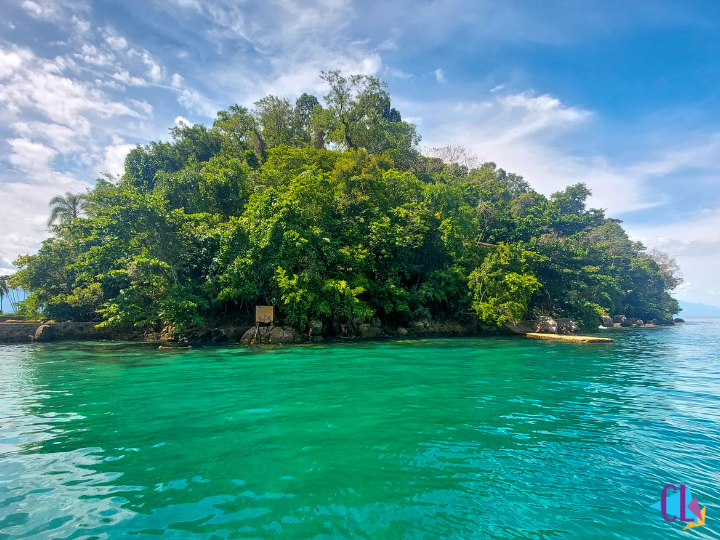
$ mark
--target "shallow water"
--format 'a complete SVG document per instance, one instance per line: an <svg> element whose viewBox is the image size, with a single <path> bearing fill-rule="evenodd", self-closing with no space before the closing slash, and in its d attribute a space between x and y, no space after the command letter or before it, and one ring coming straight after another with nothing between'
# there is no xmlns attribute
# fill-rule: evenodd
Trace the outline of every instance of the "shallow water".
<svg viewBox="0 0 720 540"><path fill-rule="evenodd" d="M705 319L670 328L607 330L618 341L609 345L580 345L513 338L447 339L291 347L261 350L239 347L162 351L149 344L84 343L0 346L0 538L357 538L392 539L477 538L720 538L720 320ZM667 523L649 505L658 500L665 483L687 484L707 512L707 525L688 531Z"/></svg>

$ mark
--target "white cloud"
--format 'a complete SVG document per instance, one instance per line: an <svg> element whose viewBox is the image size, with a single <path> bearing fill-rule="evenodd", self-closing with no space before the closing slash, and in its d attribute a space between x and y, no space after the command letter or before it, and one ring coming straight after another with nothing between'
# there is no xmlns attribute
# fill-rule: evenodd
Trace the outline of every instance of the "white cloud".
<svg viewBox="0 0 720 540"><path fill-rule="evenodd" d="M147 69L146 75L154 82L157 83L162 78L164 70L148 51L145 50L141 52L134 49L129 49L127 52L128 56L133 57L140 57Z"/></svg>
<svg viewBox="0 0 720 540"><path fill-rule="evenodd" d="M7 141L14 152L9 157L9 161L18 168L35 176L39 173L43 174L48 170L50 163L57 154L57 151L42 144L33 142L25 138L16 138Z"/></svg>
<svg viewBox="0 0 720 540"><path fill-rule="evenodd" d="M142 110L146 115L150 115L151 114L153 110L153 106L146 101L131 100L131 102L135 108Z"/></svg>
<svg viewBox="0 0 720 540"><path fill-rule="evenodd" d="M434 72L436 79L438 82L443 84L447 83L447 81L445 73L443 70L438 68Z"/></svg>
<svg viewBox="0 0 720 540"><path fill-rule="evenodd" d="M182 116L177 116L174 120L174 125L177 126L183 124L188 126L192 126L194 124Z"/></svg>
<svg viewBox="0 0 720 540"><path fill-rule="evenodd" d="M116 34L109 30L107 30L105 36L105 40L112 49L119 51L122 51L128 48L128 43L126 39L122 36Z"/></svg>
<svg viewBox="0 0 720 540"><path fill-rule="evenodd" d="M51 147L63 154L67 154L80 151L84 147L77 142L78 135L74 130L58 124L32 121L30 122L17 122L11 125L16 132L23 137L31 139L40 139L49 143Z"/></svg>
<svg viewBox="0 0 720 540"><path fill-rule="evenodd" d="M120 115L137 116L136 112L124 105L113 101L102 92L81 81L60 75L59 63L38 58L26 50L18 50L8 53L0 49L3 58L17 56L22 60L18 66L15 59L2 65L13 67L10 71L4 69L0 91L0 104L4 104L9 110L17 112L29 108L43 115L55 123L67 126L79 133L88 134L91 125L86 115L94 115L107 118Z"/></svg>
<svg viewBox="0 0 720 540"><path fill-rule="evenodd" d="M112 65L115 59L113 54L100 51L94 46L86 43L82 45L81 52L74 55L75 57L84 61L84 62L98 66L108 66Z"/></svg>
<svg viewBox="0 0 720 540"><path fill-rule="evenodd" d="M75 26L75 31L79 36L84 36L90 33L91 29L91 25L89 21L79 18L75 15L73 15L71 21Z"/></svg>
<svg viewBox="0 0 720 540"><path fill-rule="evenodd" d="M505 88L505 86L503 85L498 85L496 86L489 91L492 93L494 93L499 91Z"/></svg>
<svg viewBox="0 0 720 540"><path fill-rule="evenodd" d="M128 144L120 137L114 135L112 144L104 147L104 158L97 169L98 174L108 173L112 175L122 174L124 171L124 164L127 154L137 146L133 144Z"/></svg>
<svg viewBox="0 0 720 540"><path fill-rule="evenodd" d="M54 2L46 0L42 1L25 0L21 5L30 15L36 18L46 20L55 20L59 15L58 7Z"/></svg>
<svg viewBox="0 0 720 540"><path fill-rule="evenodd" d="M177 73L174 73L171 80L171 85L176 88L180 88L184 82L184 78Z"/></svg>
<svg viewBox="0 0 720 540"><path fill-rule="evenodd" d="M192 112L213 118L219 108L206 98L194 90L189 89L185 89L179 93L178 102L188 110Z"/></svg>
<svg viewBox="0 0 720 540"><path fill-rule="evenodd" d="M143 61L146 65L148 69L147 76L151 78L154 82L158 82L162 76L162 69L160 65L149 55L146 51L143 55Z"/></svg>
<svg viewBox="0 0 720 540"><path fill-rule="evenodd" d="M717 300L713 301L711 297L720 285L717 269L720 264L720 208L712 208L682 219L675 219L662 224L653 226L634 224L624 224L630 235L635 239L643 242L646 246L663 250L677 259L683 273L687 277L691 276L692 284L688 283L677 291L677 297L685 300L717 304Z"/></svg>
<svg viewBox="0 0 720 540"><path fill-rule="evenodd" d="M141 77L133 76L126 70L120 70L112 75L113 78L125 84L132 86L146 86L149 84L148 81Z"/></svg>
<svg viewBox="0 0 720 540"><path fill-rule="evenodd" d="M8 76L21 66L22 62L22 58L18 53L10 51L7 52L0 48L0 79Z"/></svg>

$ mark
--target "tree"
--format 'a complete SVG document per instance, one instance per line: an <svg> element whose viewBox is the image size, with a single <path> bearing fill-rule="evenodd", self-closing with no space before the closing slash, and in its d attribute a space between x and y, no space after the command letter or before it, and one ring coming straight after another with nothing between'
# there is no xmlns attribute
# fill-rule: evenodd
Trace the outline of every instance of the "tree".
<svg viewBox="0 0 720 540"><path fill-rule="evenodd" d="M392 105L384 83L373 77L328 72L322 75L330 87L325 108L307 93L294 102L273 95L258 100L252 113L236 104L219 113L211 128L197 124L172 127L170 142L152 142L129 152L122 177L101 179L87 196L70 194L54 199L51 237L44 241L37 254L18 257L5 299L25 290L31 295L18 303L18 312L60 320L92 320L107 325L126 323L159 329L168 325L179 333L204 324L236 323L250 317L255 304L275 304L279 322L301 325L318 318L336 335L350 332L358 319L377 317L390 326L423 319L462 320L475 316L487 324L502 325L505 320L544 315L572 318L584 327L595 327L605 313L664 320L677 310L677 302L667 293L681 280L675 260L629 239L619 222L586 205L591 192L581 183L554 194L551 199L533 191L524 179L489 162L482 163L459 144L428 150L434 157L422 156L417 149L418 135Z"/></svg>
<svg viewBox="0 0 720 540"><path fill-rule="evenodd" d="M386 90L387 85L375 77L364 75L343 76L340 71L321 72L321 77L330 87L325 99L332 118L329 133L330 139L344 149L356 149L363 148L374 154L393 149L409 149L417 145L420 139L415 130L415 126L402 121L400 113L391 107L390 97Z"/></svg>
<svg viewBox="0 0 720 540"><path fill-rule="evenodd" d="M50 200L49 205L52 208L50 217L48 221L48 226L53 226L58 221L61 223L67 223L80 217L81 213L87 208L87 195L66 192L65 196L56 196Z"/></svg>
<svg viewBox="0 0 720 540"><path fill-rule="evenodd" d="M3 313L3 308L2 310L4 296L8 294L9 290L9 286L8 282L9 276L5 275L0 276L0 314Z"/></svg>
<svg viewBox="0 0 720 540"><path fill-rule="evenodd" d="M684 281L677 261L666 253L656 249L652 249L644 255L649 259L653 261L658 267L660 275L664 281L665 290L673 290Z"/></svg>
<svg viewBox="0 0 720 540"><path fill-rule="evenodd" d="M283 144L292 144L295 133L294 127L295 111L287 99L269 95L255 102L254 114L262 128L262 136L269 148Z"/></svg>

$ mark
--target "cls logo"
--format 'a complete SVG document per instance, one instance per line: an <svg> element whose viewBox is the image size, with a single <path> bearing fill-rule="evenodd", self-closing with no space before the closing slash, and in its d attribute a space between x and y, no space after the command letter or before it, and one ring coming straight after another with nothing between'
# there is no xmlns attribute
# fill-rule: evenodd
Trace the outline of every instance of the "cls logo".
<svg viewBox="0 0 720 540"><path fill-rule="evenodd" d="M687 523L684 529L692 528L701 526L705 524L705 515L706 507L700 508L696 497L693 497L689 488L684 484L680 486L679 490L673 484L668 484L663 487L660 501L653 504L651 508L661 511L663 519L668 522L674 522L679 518L680 522Z"/></svg>

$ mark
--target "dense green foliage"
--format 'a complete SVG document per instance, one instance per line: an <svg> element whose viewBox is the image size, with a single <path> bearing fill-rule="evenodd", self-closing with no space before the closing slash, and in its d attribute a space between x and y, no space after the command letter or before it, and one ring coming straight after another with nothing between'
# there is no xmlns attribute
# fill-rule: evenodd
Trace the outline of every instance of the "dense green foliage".
<svg viewBox="0 0 720 540"><path fill-rule="evenodd" d="M585 207L590 191L580 182L548 198L532 190L524 180L487 162L474 169L419 154L417 133L392 106L384 84L372 77L323 73L331 88L323 107L315 97L303 94L293 106L287 99L269 96L257 102L253 111L235 105L219 113L212 127L181 125L171 130L172 142L154 142L129 152L123 177L100 180L84 202L86 217L63 220L37 254L19 257L13 284L32 292L23 309L42 310L47 318L172 325L177 331L206 321L237 320L250 316L255 304L273 304L283 321L300 326L315 318L323 319L335 333L344 333L354 317L377 317L391 325L427 318L468 320L474 317L491 324L544 314L574 318L586 326L597 325L601 314L624 314L645 319L670 317L679 307L667 292L677 285L675 262L630 240L617 221L606 218L603 211Z"/></svg>

